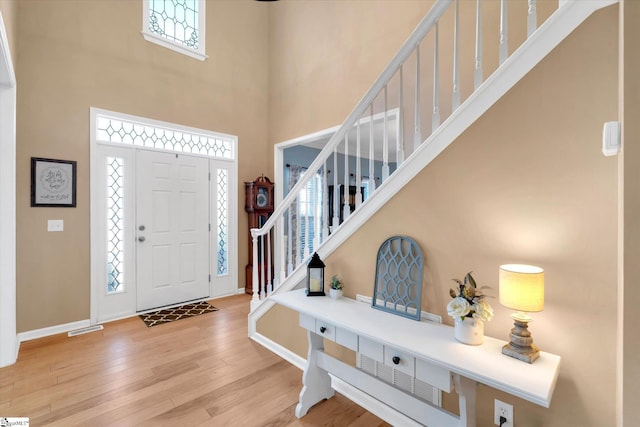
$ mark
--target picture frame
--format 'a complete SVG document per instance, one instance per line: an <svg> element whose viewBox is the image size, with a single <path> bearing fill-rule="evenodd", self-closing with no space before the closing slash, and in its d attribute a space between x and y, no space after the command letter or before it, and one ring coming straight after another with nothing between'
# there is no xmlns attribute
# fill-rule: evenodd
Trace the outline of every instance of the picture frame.
<svg viewBox="0 0 640 427"><path fill-rule="evenodd" d="M31 207L76 207L77 161L31 157Z"/></svg>

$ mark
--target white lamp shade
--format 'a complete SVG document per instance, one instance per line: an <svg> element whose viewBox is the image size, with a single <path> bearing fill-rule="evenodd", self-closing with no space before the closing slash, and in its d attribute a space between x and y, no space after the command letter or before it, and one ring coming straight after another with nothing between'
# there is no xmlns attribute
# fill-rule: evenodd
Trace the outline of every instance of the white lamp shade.
<svg viewBox="0 0 640 427"><path fill-rule="evenodd" d="M529 312L535 312L542 311L544 307L544 271L542 268L528 265L514 264L509 264L500 266L499 277L499 301L501 305L518 311Z"/></svg>

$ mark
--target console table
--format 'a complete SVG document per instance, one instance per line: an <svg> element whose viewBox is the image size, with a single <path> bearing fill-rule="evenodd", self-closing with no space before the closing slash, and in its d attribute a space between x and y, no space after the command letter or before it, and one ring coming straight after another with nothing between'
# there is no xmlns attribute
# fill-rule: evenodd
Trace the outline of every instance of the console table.
<svg viewBox="0 0 640 427"><path fill-rule="evenodd" d="M307 329L309 344L307 362L303 374L303 385L295 415L301 419L315 403L333 396L330 374L396 410L421 424L435 426L475 426L475 390L478 382L545 407L549 407L559 372L560 357L542 351L539 358L531 365L501 354L501 347L507 342L488 337L480 347L465 345L455 341L453 327L427 321L417 321L381 311L372 309L368 304L345 298L335 300L328 297L307 297L304 289L271 296L273 301L300 313L300 326ZM324 353L324 338L333 341L408 377L415 382L425 383L445 392L455 390L459 398L460 415L453 414L433 403L407 392L391 381L385 381L361 369L349 365Z"/></svg>

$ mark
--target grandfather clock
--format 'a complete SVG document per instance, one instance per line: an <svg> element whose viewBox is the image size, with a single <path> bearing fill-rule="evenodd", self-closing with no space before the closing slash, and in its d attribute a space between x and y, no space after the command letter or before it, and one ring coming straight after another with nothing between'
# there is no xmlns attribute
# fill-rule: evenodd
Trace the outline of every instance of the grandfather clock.
<svg viewBox="0 0 640 427"><path fill-rule="evenodd" d="M248 248L248 263L245 270L246 274L245 289L246 294L253 294L253 241L250 230L254 228L261 228L274 211L274 185L268 178L263 175L250 182L245 182L245 210L248 214L248 237L249 241ZM259 278L264 270L265 277L267 277L267 256L263 251L262 237L258 237L258 256ZM268 266L271 270L273 266Z"/></svg>

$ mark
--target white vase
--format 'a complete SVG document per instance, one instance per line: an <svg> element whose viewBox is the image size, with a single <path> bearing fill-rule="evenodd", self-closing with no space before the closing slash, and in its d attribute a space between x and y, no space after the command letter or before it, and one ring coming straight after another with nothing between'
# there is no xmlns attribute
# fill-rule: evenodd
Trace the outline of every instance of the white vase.
<svg viewBox="0 0 640 427"><path fill-rule="evenodd" d="M329 290L329 294L331 298L336 299L338 299L342 297L343 296L343 292L340 288L339 290L337 289L330 288Z"/></svg>
<svg viewBox="0 0 640 427"><path fill-rule="evenodd" d="M459 317L455 319L454 334L455 338L462 343L470 345L479 345L483 343L484 337L484 322L481 320L468 317L464 317L462 321Z"/></svg>

